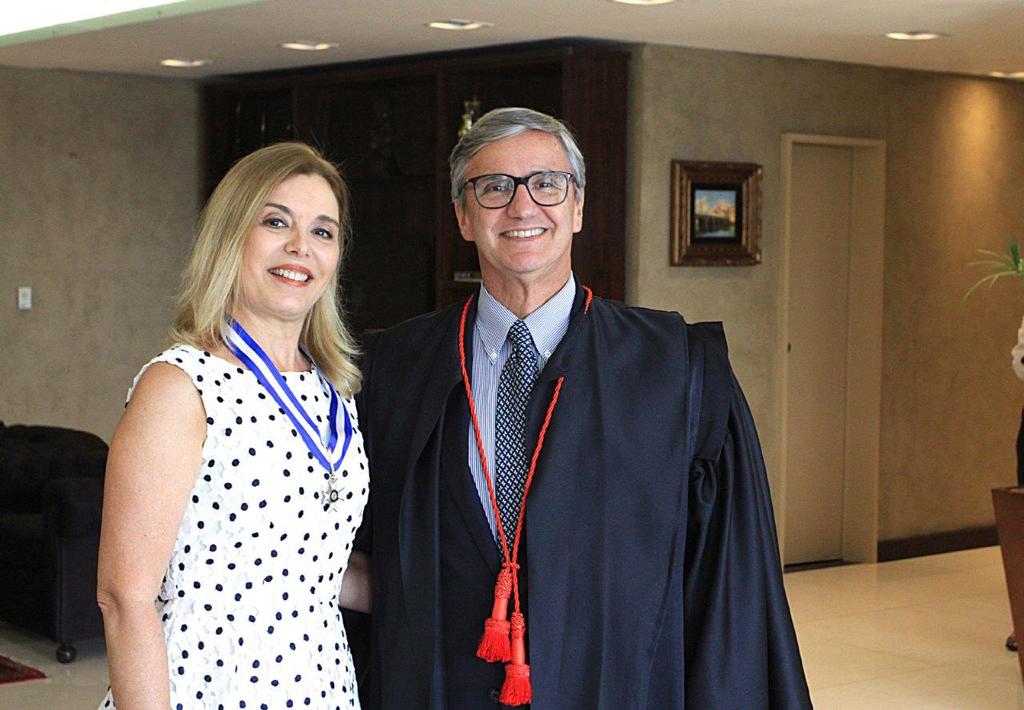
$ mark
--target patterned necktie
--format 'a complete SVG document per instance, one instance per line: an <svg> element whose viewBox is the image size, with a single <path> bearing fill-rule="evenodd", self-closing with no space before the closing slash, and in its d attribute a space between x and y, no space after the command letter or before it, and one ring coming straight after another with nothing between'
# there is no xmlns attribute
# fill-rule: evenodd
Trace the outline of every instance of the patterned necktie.
<svg viewBox="0 0 1024 710"><path fill-rule="evenodd" d="M495 491L503 528L510 545L517 526L528 469L526 442L526 412L531 392L538 375L537 356L529 329L523 321L517 320L511 327L507 335L512 349L500 375L497 392L495 431Z"/></svg>

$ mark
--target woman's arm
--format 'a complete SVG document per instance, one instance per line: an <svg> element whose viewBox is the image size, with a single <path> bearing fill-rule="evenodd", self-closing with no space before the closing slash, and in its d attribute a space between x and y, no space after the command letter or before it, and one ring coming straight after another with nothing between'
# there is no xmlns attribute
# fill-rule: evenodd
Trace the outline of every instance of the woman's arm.
<svg viewBox="0 0 1024 710"><path fill-rule="evenodd" d="M349 563L342 581L339 602L342 607L369 614L372 609L371 559L366 553L354 551L350 554Z"/></svg>
<svg viewBox="0 0 1024 710"><path fill-rule="evenodd" d="M205 413L199 394L186 374L170 364L156 363L147 370L139 382L112 438L107 464L99 555L97 597L104 619L110 677L115 702L121 710L167 709L169 701L169 678L163 628L154 605L198 470L205 433Z"/></svg>

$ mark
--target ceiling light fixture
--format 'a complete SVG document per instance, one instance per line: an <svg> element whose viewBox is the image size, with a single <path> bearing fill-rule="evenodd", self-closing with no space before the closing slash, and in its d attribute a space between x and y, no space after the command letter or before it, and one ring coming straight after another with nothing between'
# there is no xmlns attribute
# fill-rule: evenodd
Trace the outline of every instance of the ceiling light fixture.
<svg viewBox="0 0 1024 710"><path fill-rule="evenodd" d="M282 48L300 51L322 51L337 48L339 45L333 42L320 42L309 40L298 40L283 43L279 46Z"/></svg>
<svg viewBox="0 0 1024 710"><path fill-rule="evenodd" d="M676 1L674 0L611 0L615 3L642 6L648 6L668 4Z"/></svg>
<svg viewBox="0 0 1024 710"><path fill-rule="evenodd" d="M178 68L193 68L205 66L212 64L212 60L206 59L169 58L160 61L160 64L164 66Z"/></svg>
<svg viewBox="0 0 1024 710"><path fill-rule="evenodd" d="M1019 80L1024 79L1024 71L991 71L988 75L997 78L1006 78Z"/></svg>
<svg viewBox="0 0 1024 710"><path fill-rule="evenodd" d="M885 37L895 40L906 41L925 41L948 37L950 36L946 33L930 31L909 31L907 32L892 32L886 33Z"/></svg>
<svg viewBox="0 0 1024 710"><path fill-rule="evenodd" d="M479 29L494 26L491 22L451 18L446 20L429 22L426 26L434 29L456 31L466 31Z"/></svg>

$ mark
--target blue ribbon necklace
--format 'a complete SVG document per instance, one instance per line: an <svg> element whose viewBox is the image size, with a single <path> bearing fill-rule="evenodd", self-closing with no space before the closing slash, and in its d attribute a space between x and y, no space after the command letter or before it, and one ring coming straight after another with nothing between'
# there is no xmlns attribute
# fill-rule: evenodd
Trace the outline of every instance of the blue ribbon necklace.
<svg viewBox="0 0 1024 710"><path fill-rule="evenodd" d="M313 365L313 370L330 393L330 401L327 432L323 436L317 425L295 395L271 359L240 323L230 318L228 322L227 345L232 352L254 375L288 417L312 456L317 459L327 472L328 485L323 494L325 511L339 500L340 492L337 487L337 471L345 457L353 436L353 427L347 408L341 406L344 416L344 438L339 437L338 418L339 398L336 390L306 351L301 350Z"/></svg>

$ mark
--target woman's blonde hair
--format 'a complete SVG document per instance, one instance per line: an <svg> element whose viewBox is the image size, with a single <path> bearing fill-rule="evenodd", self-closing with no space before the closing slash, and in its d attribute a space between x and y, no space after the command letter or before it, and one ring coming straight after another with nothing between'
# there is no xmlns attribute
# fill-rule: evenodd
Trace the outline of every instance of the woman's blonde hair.
<svg viewBox="0 0 1024 710"><path fill-rule="evenodd" d="M271 193L281 182L295 175L321 176L329 184L338 203L341 229L338 234L340 253L344 254L351 233L350 200L348 189L337 168L310 146L299 142L285 142L261 148L238 161L217 185L200 216L189 261L183 273L177 314L171 340L207 350L225 343L225 324L239 292L241 263L246 241ZM354 362L357 348L342 319L338 279L341 257L338 265L322 295L306 317L299 341L328 378L347 396L359 391L361 376Z"/></svg>

